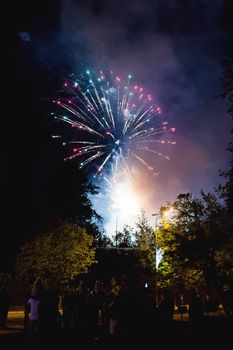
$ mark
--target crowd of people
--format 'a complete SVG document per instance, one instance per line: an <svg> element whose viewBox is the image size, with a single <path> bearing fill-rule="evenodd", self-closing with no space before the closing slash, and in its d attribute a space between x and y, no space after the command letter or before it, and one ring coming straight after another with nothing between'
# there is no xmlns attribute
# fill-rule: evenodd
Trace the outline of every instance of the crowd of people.
<svg viewBox="0 0 233 350"><path fill-rule="evenodd" d="M108 337L112 341L120 341L124 339L137 339L139 342L143 335L148 337L151 333L155 323L159 320L161 327L166 327L173 318L174 306L174 302L171 294L165 290L161 303L156 310L153 295L150 289L145 287L144 284L140 286L133 275L123 275L119 286L113 283L106 288L100 280L95 280L93 286L88 286L85 280L80 280L77 288L66 286L62 293L54 291L47 292L39 278L35 281L25 304L25 315L24 322L26 335L29 342L50 338L54 336L79 334L80 337L92 340L98 340L104 337Z"/></svg>
<svg viewBox="0 0 233 350"><path fill-rule="evenodd" d="M139 343L142 339L153 339L154 330L156 327L158 337L165 338L169 335L168 339L173 336L173 319L175 308L175 302L172 294L167 288L161 292L159 305L155 305L154 292L145 284L140 282L134 274L125 274L118 283L113 279L108 285L104 285L99 279L95 280L91 286L82 278L76 287L65 286L62 290L46 290L40 278L36 279L30 289L25 301L24 324L25 335L28 343L40 343L41 341L71 339L78 336L79 340L92 341L103 339L118 343L127 340ZM205 313L213 306L208 298L202 299L195 289L190 296L188 311L192 332L194 336L199 333L202 327L202 320ZM5 306L0 311L0 326L6 326L7 314L9 307L9 297L5 290L1 290L1 299L5 299ZM232 298L226 293L226 315L233 316Z"/></svg>

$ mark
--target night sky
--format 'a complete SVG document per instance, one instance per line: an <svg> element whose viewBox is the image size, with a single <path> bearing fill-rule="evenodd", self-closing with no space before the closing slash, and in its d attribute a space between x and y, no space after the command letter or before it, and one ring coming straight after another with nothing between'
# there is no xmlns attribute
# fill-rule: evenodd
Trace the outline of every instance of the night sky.
<svg viewBox="0 0 233 350"><path fill-rule="evenodd" d="M76 74L87 68L96 70L103 69L111 70L122 76L130 74L157 98L163 111L163 119L176 129L175 140L177 144L172 147L165 147L163 152L170 157L169 161L156 157L151 160L160 174L155 178L144 172L140 177L140 186L143 190L143 207L149 216L167 201L174 200L179 193L191 192L198 197L201 189L211 191L220 183L219 170L228 168L230 154L225 150L230 139L231 119L226 112L227 108L226 101L216 97L221 93L222 60L232 55L233 21L232 1L218 0L214 1L194 0L187 1L139 0L132 1L56 0L47 1L41 0L32 2L22 1L17 5L8 4L1 16L8 17L8 25L3 33L2 63L4 95L2 101L1 165L2 212L1 249L0 270L12 268L12 258L23 240L33 235L44 219L46 203L46 195L44 185L60 158L59 150L51 139L51 124L49 120L50 100L66 75ZM11 20L12 6L17 17ZM7 254L8 258L3 258L3 253Z"/></svg>

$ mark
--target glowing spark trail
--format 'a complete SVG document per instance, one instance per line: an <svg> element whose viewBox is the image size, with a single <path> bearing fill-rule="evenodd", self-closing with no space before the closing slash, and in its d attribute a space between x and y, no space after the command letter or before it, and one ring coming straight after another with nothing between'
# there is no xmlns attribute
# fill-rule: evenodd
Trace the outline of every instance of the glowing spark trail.
<svg viewBox="0 0 233 350"><path fill-rule="evenodd" d="M156 144L161 143L175 144L175 141L169 141L161 140L162 134L166 132L174 132L175 128L168 128L167 122L160 123L161 108L154 103L151 95L146 93L143 88L136 84L132 84L132 76L129 75L124 83L120 77L113 77L112 71L107 77L101 70L99 75L92 74L88 69L80 78L73 81L66 80L58 98L53 101L57 108L56 112L52 114L54 118L67 124L72 127L72 131L66 140L61 143L68 148L69 154L63 160L71 160L76 158L80 159L79 168L92 164L92 172L94 168L94 177L103 175L103 172L109 173L109 170L117 172L120 164L125 168L129 170L130 168L129 164L136 161L147 169L153 172L153 168L145 158L147 154L153 154L168 159L170 158L155 150ZM63 139L62 135L53 135L53 138Z"/></svg>

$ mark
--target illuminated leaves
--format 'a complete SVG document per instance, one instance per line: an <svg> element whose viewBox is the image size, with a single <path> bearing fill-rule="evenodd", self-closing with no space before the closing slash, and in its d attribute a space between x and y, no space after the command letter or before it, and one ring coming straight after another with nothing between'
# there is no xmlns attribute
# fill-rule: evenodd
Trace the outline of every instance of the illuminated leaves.
<svg viewBox="0 0 233 350"><path fill-rule="evenodd" d="M17 264L16 269L17 277L23 284L29 284L39 275L46 287L51 287L59 286L62 282L68 282L75 278L79 274L87 272L89 267L95 262L95 250L93 247L93 237L87 234L85 229L79 227L75 227L71 224L64 223L59 227L45 234L40 235L34 240L26 244L22 247L17 259Z"/></svg>

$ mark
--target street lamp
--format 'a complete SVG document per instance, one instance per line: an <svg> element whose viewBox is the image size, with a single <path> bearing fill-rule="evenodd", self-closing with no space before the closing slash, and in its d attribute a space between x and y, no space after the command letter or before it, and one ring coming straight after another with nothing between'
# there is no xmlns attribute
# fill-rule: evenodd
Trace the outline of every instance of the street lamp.
<svg viewBox="0 0 233 350"><path fill-rule="evenodd" d="M151 215L155 217L155 229L154 227L155 233L155 296L156 308L158 304L158 288L157 286L158 282L157 265L158 260L157 255L157 235L158 219L159 213L154 213ZM174 210L175 209L171 206L161 213L160 211L160 214L163 219L164 216L167 220L171 216Z"/></svg>
<svg viewBox="0 0 233 350"><path fill-rule="evenodd" d="M163 212L163 217L167 217L165 218L169 219L169 217L173 214L174 210L173 206L172 206L168 208Z"/></svg>
<svg viewBox="0 0 233 350"><path fill-rule="evenodd" d="M155 217L155 298L156 308L158 304L158 297L157 280L157 227L158 213L154 213L151 215Z"/></svg>

